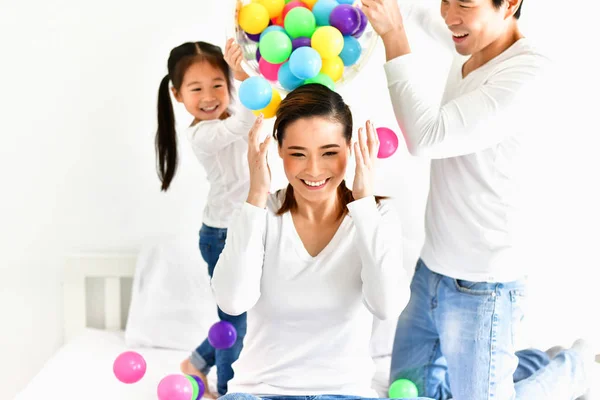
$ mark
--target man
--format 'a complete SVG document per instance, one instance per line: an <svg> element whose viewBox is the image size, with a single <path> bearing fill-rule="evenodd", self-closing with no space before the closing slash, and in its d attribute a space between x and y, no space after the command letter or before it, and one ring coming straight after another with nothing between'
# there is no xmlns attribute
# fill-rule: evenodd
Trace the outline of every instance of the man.
<svg viewBox="0 0 600 400"><path fill-rule="evenodd" d="M573 399L587 391L589 370L595 359L585 341L577 341L571 349L559 352L553 359L540 362L538 372L515 383L513 379L519 360L514 347L514 337L523 316L522 303L526 287L526 273L520 263L514 237L520 167L526 158L524 142L533 136L535 119L532 106L543 93L542 89L549 62L518 29L522 0L441 0L441 15L445 24L443 37L458 53L450 70L441 104L429 98L427 92L419 89L420 74L415 56L411 52L397 0L361 0L363 10L384 43L387 61L385 68L393 109L411 154L432 159L430 191L426 211L426 238L411 286L411 301L398 320L392 359L391 382L404 377L416 383L420 395L440 399L476 400L487 399ZM422 24L435 24L435 19L414 7L402 11L417 17Z"/></svg>

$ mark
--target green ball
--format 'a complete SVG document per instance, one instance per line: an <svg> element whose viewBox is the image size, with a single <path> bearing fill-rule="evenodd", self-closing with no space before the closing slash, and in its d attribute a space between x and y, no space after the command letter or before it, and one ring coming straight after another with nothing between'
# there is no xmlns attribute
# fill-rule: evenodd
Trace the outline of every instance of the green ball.
<svg viewBox="0 0 600 400"><path fill-rule="evenodd" d="M288 35L281 31L273 31L265 34L261 40L260 38L259 47L261 57L271 64L281 64L289 58L292 52L292 42Z"/></svg>
<svg viewBox="0 0 600 400"><path fill-rule="evenodd" d="M189 382L191 383L192 387L192 395L191 400L195 400L198 398L199 392L199 388L198 384L195 379L191 376L189 375L185 375Z"/></svg>
<svg viewBox="0 0 600 400"><path fill-rule="evenodd" d="M389 398L394 399L413 398L418 397L418 390L415 384L409 380L405 379L399 379L392 383L389 389Z"/></svg>
<svg viewBox="0 0 600 400"><path fill-rule="evenodd" d="M284 23L284 28L292 39L295 39L299 37L306 37L311 38L316 29L316 20L314 15L310 10L303 7L296 7L291 9L286 16Z"/></svg>
<svg viewBox="0 0 600 400"><path fill-rule="evenodd" d="M303 84L306 84L315 83L323 85L327 87L334 92L335 88L335 84L332 78L328 75L323 73L319 73L319 74L312 78L306 79Z"/></svg>

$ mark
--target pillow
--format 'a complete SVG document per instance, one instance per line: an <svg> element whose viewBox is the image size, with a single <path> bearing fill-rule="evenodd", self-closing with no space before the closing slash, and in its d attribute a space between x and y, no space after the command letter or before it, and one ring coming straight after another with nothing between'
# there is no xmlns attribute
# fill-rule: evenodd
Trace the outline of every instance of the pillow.
<svg viewBox="0 0 600 400"><path fill-rule="evenodd" d="M143 246L138 256L132 291L132 299L125 334L125 339L128 346L135 347L156 347L189 351L193 350L205 339L210 328L218 319L215 301L211 290L207 267L200 254L197 237L185 236L171 236Z"/></svg>

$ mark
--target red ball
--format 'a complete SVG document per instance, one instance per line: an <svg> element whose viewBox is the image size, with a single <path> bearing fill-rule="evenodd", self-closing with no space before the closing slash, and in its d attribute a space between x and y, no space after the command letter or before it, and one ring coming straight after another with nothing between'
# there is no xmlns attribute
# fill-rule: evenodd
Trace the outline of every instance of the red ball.
<svg viewBox="0 0 600 400"><path fill-rule="evenodd" d="M309 6L302 2L298 0L294 0L285 5L285 6L282 13L282 20L285 20L285 18L290 10L297 7L303 7L310 10Z"/></svg>

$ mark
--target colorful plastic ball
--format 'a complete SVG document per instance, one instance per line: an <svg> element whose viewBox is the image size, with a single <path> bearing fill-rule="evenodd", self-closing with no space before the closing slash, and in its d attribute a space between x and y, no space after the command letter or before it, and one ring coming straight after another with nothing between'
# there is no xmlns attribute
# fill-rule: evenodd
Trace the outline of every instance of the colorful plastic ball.
<svg viewBox="0 0 600 400"><path fill-rule="evenodd" d="M272 89L270 83L265 78L258 76L253 76L243 81L240 86L239 91L239 97L242 104L247 108L251 110L259 110L265 108L271 100L272 94ZM209 340L210 342L210 335Z"/></svg>
<svg viewBox="0 0 600 400"><path fill-rule="evenodd" d="M259 71L267 80L272 81L277 81L278 77L278 72L282 64L273 64L268 62L262 57L259 61Z"/></svg>
<svg viewBox="0 0 600 400"><path fill-rule="evenodd" d="M230 323L226 321L220 321L216 323L209 329L208 338L209 343L216 349L226 349L230 348L234 345L237 338L237 332L234 326ZM264 106L259 108L260 109L265 108L271 102L273 94L273 90L269 84L269 94L268 98L269 100ZM246 79L245 83L250 79Z"/></svg>
<svg viewBox="0 0 600 400"><path fill-rule="evenodd" d="M288 3L285 6L281 16L284 22L286 18L288 13L293 9L300 7L307 9L309 9L308 5L298 0L293 0Z"/></svg>
<svg viewBox="0 0 600 400"><path fill-rule="evenodd" d="M358 31L361 23L361 17L356 8L350 5L345 4L341 4L336 7L330 14L330 25L336 28L344 35L350 35Z"/></svg>
<svg viewBox="0 0 600 400"><path fill-rule="evenodd" d="M304 3L312 10L314 6L317 1L318 0L300 0Z"/></svg>
<svg viewBox="0 0 600 400"><path fill-rule="evenodd" d="M336 0L319 0L313 7L312 11L315 16L316 22L318 26L326 26L330 25L329 19L332 12L339 4Z"/></svg>
<svg viewBox="0 0 600 400"><path fill-rule="evenodd" d="M186 376L179 374L174 374L165 376L159 383L157 389L158 400L192 400L193 388L191 383Z"/></svg>
<svg viewBox="0 0 600 400"><path fill-rule="evenodd" d="M270 18L275 18L281 14L285 5L285 4L284 0L257 0L258 3L263 5L267 10Z"/></svg>
<svg viewBox="0 0 600 400"><path fill-rule="evenodd" d="M251 40L255 42L259 42L260 38L260 33L258 34L250 34L246 32L246 36Z"/></svg>
<svg viewBox="0 0 600 400"><path fill-rule="evenodd" d="M340 4L346 4L353 5L355 1L356 0L338 0L336 1Z"/></svg>
<svg viewBox="0 0 600 400"><path fill-rule="evenodd" d="M360 25L358 29L355 33L351 34L356 38L360 38L362 36L366 29L368 23L368 19L365 13L359 8L357 8L357 10L360 16Z"/></svg>
<svg viewBox="0 0 600 400"><path fill-rule="evenodd" d="M291 91L302 85L305 79L301 79L294 75L291 71L289 62L285 62L280 68L278 74L278 80L282 87L286 90Z"/></svg>
<svg viewBox="0 0 600 400"><path fill-rule="evenodd" d="M264 6L258 3L249 3L241 8L239 14L238 19L240 27L246 32L252 34L257 34L262 32L269 24L270 20L268 11Z"/></svg>
<svg viewBox="0 0 600 400"><path fill-rule="evenodd" d="M318 27L311 39L311 45L320 55L324 59L338 56L341 52L344 46L344 37L340 31L334 27L330 26L325 26L323 27Z"/></svg>
<svg viewBox="0 0 600 400"><path fill-rule="evenodd" d="M311 39L307 37L298 37L300 38L293 39L292 42L292 51L295 51L297 48L302 47L310 47L311 45Z"/></svg>
<svg viewBox="0 0 600 400"><path fill-rule="evenodd" d="M322 67L320 72L327 75L335 82L339 81L343 75L345 66L341 58L336 56L328 59L323 59L322 63Z"/></svg>
<svg viewBox="0 0 600 400"><path fill-rule="evenodd" d="M198 399L199 389L198 383L197 382L193 377L189 375L185 375L186 378L190 383L192 387L192 395L190 399L190 400L194 400Z"/></svg>
<svg viewBox="0 0 600 400"><path fill-rule="evenodd" d="M292 39L300 37L311 37L316 28L316 22L315 17L311 11L305 8L297 7L289 12L285 18L284 25L286 31Z"/></svg>
<svg viewBox="0 0 600 400"><path fill-rule="evenodd" d="M259 41L268 33L270 32L277 31L285 33L287 36L287 34L284 28L280 26L276 25L269 25L264 31L260 33L259 37Z"/></svg>
<svg viewBox="0 0 600 400"><path fill-rule="evenodd" d="M261 58L260 49L261 48L257 47L256 52L256 60L259 61L260 61Z"/></svg>
<svg viewBox="0 0 600 400"><path fill-rule="evenodd" d="M277 90L273 89L272 99L268 106L261 110L251 111L257 116L261 113L263 114L265 119L269 119L275 117L278 109L282 101L281 95Z"/></svg>
<svg viewBox="0 0 600 400"><path fill-rule="evenodd" d="M127 351L118 355L113 364L113 372L117 379L122 382L128 384L136 383L142 379L146 372L147 365L143 357L139 353L132 351Z"/></svg>
<svg viewBox="0 0 600 400"><path fill-rule="evenodd" d="M376 131L379 138L380 145L377 157L381 159L387 158L393 155L396 151L398 147L399 142L398 137L391 129L383 127L376 128ZM401 382L396 385L397 387L404 388L407 384ZM400 396L400 398L405 397L417 397L416 393L414 396ZM398 382L397 380L392 386ZM390 388L390 394L391 392L391 386Z"/></svg>
<svg viewBox="0 0 600 400"><path fill-rule="evenodd" d="M390 399L394 399L413 398L418 397L418 390L415 384L409 380L405 379L399 379L392 383L389 389L389 395Z"/></svg>
<svg viewBox="0 0 600 400"><path fill-rule="evenodd" d="M359 41L355 38L351 36L344 36L344 45L340 55L339 55L343 62L346 67L354 65L360 58L362 51L362 47Z"/></svg>
<svg viewBox="0 0 600 400"><path fill-rule="evenodd" d="M284 19L281 13L280 15L275 18L271 19L272 26L273 25L275 25L283 27L284 25Z"/></svg>
<svg viewBox="0 0 600 400"><path fill-rule="evenodd" d="M312 78L305 80L304 84L307 84L314 83L323 85L327 87L334 92L335 88L335 84L333 80L327 75L323 73L319 73L318 75Z"/></svg>
<svg viewBox="0 0 600 400"><path fill-rule="evenodd" d="M287 60L292 52L292 44L291 40L286 33L279 31L270 31L259 41L259 46L261 53L261 57L271 64L279 64Z"/></svg>
<svg viewBox="0 0 600 400"><path fill-rule="evenodd" d="M318 52L313 47L300 47L292 53L289 62L291 72L297 77L301 79L307 79L315 77L320 71L322 67L322 59Z"/></svg>
<svg viewBox="0 0 600 400"><path fill-rule="evenodd" d="M198 388L198 394L196 398L198 400L202 398L205 393L206 389L203 381L198 376L192 375L188 375L188 379L191 378L195 381Z"/></svg>

